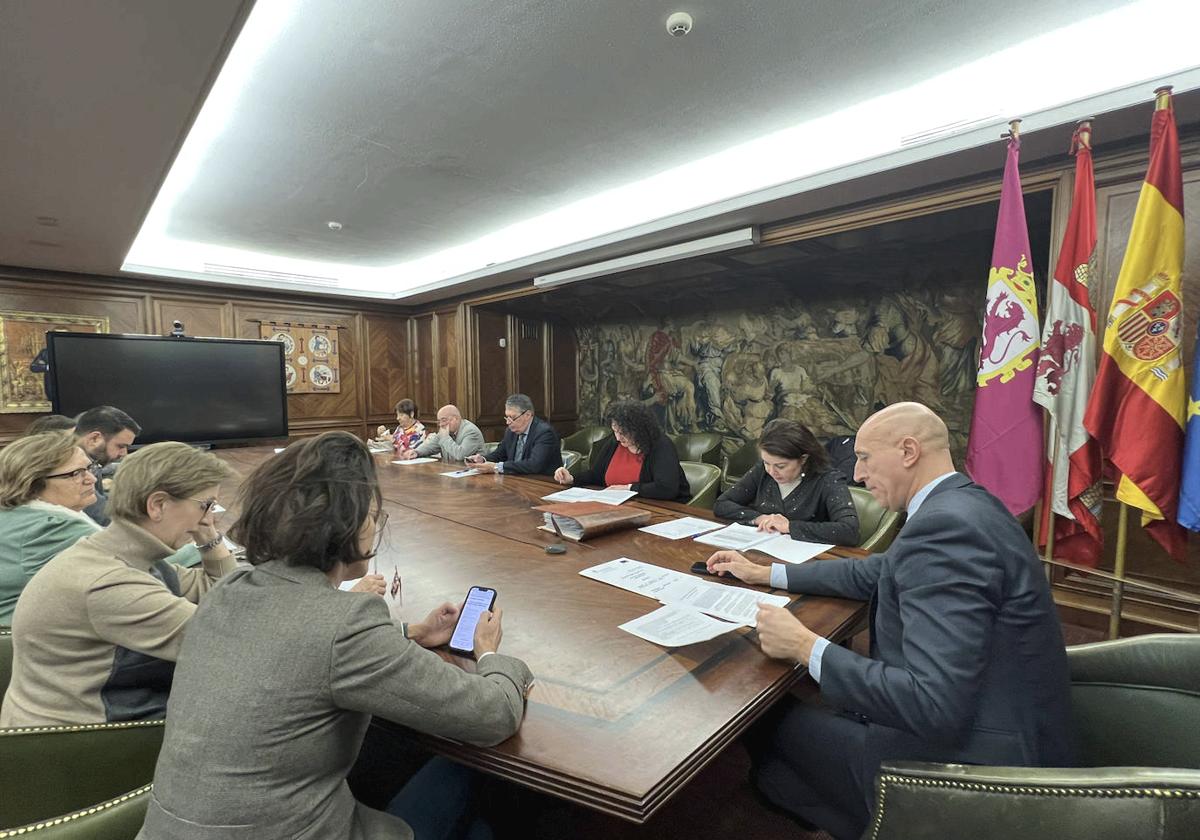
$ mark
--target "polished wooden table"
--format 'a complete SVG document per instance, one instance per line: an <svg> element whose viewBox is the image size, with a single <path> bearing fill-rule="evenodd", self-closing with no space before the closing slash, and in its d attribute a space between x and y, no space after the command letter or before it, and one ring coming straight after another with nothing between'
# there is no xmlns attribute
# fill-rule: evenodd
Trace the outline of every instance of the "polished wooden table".
<svg viewBox="0 0 1200 840"><path fill-rule="evenodd" d="M456 479L439 474L455 467L443 464L393 465L391 457L378 456L377 463L389 521L377 566L389 581L397 568L403 579L403 606L393 605L394 617L417 621L441 601L460 602L472 584L495 588L504 613L501 652L524 659L536 676L522 727L516 735L494 748L479 748L442 739L422 738L435 750L507 780L639 823L646 820L799 679L805 669L763 656L752 628L743 628L704 643L666 650L618 629L618 625L659 608L656 601L579 576L579 570L622 556L684 571L713 550L689 539L673 541L632 530L603 535L583 543L566 542L566 555L547 555L543 549L558 538L538 529L543 515L530 507L560 487L543 478L485 475ZM866 608L863 603L796 595L789 608L817 633L839 642L863 626ZM270 448L220 450L218 454L240 474L223 489L222 504L236 512L236 485L272 452ZM655 523L687 514L712 519L710 512L676 504L635 500L625 503L652 511ZM856 549L834 549L834 556L860 556ZM442 653L448 659L471 669L475 663Z"/></svg>

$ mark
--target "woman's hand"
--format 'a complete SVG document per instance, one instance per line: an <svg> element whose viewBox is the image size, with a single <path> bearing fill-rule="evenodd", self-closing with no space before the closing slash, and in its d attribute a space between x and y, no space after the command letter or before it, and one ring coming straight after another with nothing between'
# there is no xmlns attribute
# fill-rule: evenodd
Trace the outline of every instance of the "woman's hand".
<svg viewBox="0 0 1200 840"><path fill-rule="evenodd" d="M747 583L758 585L770 585L770 567L757 564L736 551L728 550L714 552L708 559L707 564L709 571L721 575L731 575Z"/></svg>
<svg viewBox="0 0 1200 840"><path fill-rule="evenodd" d="M790 523L788 519L781 514L765 514L758 517L754 522L759 531L767 531L777 533L786 534L790 532Z"/></svg>
<svg viewBox="0 0 1200 840"><path fill-rule="evenodd" d="M556 468L554 475L554 480L560 484L569 485L573 484L574 478L567 468L563 467Z"/></svg>
<svg viewBox="0 0 1200 840"><path fill-rule="evenodd" d="M353 592L364 592L383 596L387 590L387 585L383 576L379 574L369 574L362 577L350 590Z"/></svg>
<svg viewBox="0 0 1200 840"><path fill-rule="evenodd" d="M631 484L627 483L625 484L608 485L606 489L613 489L625 491L631 490Z"/></svg>
<svg viewBox="0 0 1200 840"><path fill-rule="evenodd" d="M433 648L447 643L451 637L460 612L460 606L447 602L434 609L422 622L408 624L408 638L425 648Z"/></svg>

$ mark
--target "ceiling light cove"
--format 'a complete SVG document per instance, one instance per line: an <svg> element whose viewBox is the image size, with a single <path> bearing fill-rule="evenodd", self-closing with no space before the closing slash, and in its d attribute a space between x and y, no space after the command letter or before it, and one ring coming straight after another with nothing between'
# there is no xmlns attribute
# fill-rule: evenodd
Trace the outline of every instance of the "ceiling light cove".
<svg viewBox="0 0 1200 840"><path fill-rule="evenodd" d="M844 107L694 159L682 160L654 175L601 190L557 206L538 204L537 183L526 194L495 196L496 206L515 215L488 214L490 226L454 228L458 245L422 249L419 243L360 264L357 247L335 252L343 261L326 261L255 249L253 232L265 222L247 219L245 237L233 226L216 238L191 224L196 215L185 194L217 173L221 157L210 153L218 141L224 149L255 140L243 119L249 111L275 103L240 102L242 90L259 74L288 73L296 91L323 84L324 67L314 51L322 39L304 29L314 0L258 0L127 256L123 271L226 282L312 289L315 285L346 294L396 299L498 275L528 277L610 256L625 240L655 236L658 242L695 239L684 227L708 221L708 231L722 229L717 217L827 186L995 142L1007 119L1023 116L1026 133L1150 101L1156 84L1174 84L1177 94L1200 86L1194 39L1200 28L1200 4L1190 0L1137 0L983 54L975 60L869 99L847 100ZM354 141L355 164L345 166L345 179L355 189L332 199L310 185L319 182L299 172L287 184L287 202L312 213L290 229L271 230L277 240L301 227L310 231L332 215L344 222L330 221L317 239L324 245L392 241L402 230L377 213L380 190L409 191L410 200L463 204L476 199L472 185L489 174L438 157L439 148L408 148L392 139L381 116L378 125L338 125L294 126L297 144L314 131L340 132ZM481 144L519 141L490 136L486 107L490 68L480 66L467 84L479 84ZM461 120L462 114L439 113L437 81L422 72L413 77L430 86L428 120ZM420 187L449 171L465 192L443 197ZM804 85L783 81L778 94L782 106L790 95L802 98ZM704 45L704 28L688 38L688 48ZM662 18L656 18L655 43L662 44ZM685 22L672 15L669 21L681 32ZM345 162L337 159L317 162L332 168ZM555 161L559 168L571 166L570 157Z"/></svg>

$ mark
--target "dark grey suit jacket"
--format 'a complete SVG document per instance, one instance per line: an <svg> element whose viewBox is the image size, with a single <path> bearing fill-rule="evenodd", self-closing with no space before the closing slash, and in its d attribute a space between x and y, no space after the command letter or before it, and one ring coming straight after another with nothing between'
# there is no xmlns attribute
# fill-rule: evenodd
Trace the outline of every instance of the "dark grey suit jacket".
<svg viewBox="0 0 1200 840"><path fill-rule="evenodd" d="M480 745L496 744L515 733L522 720L525 695L533 677L520 660L498 654L486 656L472 675L404 637L379 596L334 590L320 571L272 562L232 573L208 594L188 625L168 706L165 738L156 769L153 794L140 840L267 840L298 837L376 840L413 837L403 821L355 802L346 782L373 714L417 730Z"/></svg>
<svg viewBox="0 0 1200 840"><path fill-rule="evenodd" d="M493 462L504 462L504 473L509 474L534 474L553 475L557 468L562 466L561 444L558 434L549 423L535 416L526 432L526 442L520 459L514 459L519 437L510 430L506 431L498 447L486 456L486 460Z"/></svg>
<svg viewBox="0 0 1200 840"><path fill-rule="evenodd" d="M869 728L862 770L868 791L881 760L906 759L1021 766L1071 766L1072 759L1068 665L1060 625L1043 570L1025 533L997 499L959 473L936 485L887 551L861 560L819 561L787 566L789 590L871 601L872 646L870 659L833 644L825 649L821 665L821 692L827 702L865 718Z"/></svg>

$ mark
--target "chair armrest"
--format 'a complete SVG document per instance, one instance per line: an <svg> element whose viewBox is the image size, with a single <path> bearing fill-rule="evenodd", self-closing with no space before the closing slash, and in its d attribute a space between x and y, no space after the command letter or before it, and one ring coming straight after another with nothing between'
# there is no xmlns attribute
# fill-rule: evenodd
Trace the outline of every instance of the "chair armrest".
<svg viewBox="0 0 1200 840"><path fill-rule="evenodd" d="M1019 837L1023 840L1096 840L1102 838L1186 840L1200 836L1200 770L1137 767L1071 768L984 767L916 762L891 762L883 764L876 782L877 797L874 818L863 840L938 840L949 837Z"/></svg>
<svg viewBox="0 0 1200 840"><path fill-rule="evenodd" d="M96 840L100 838L133 838L143 825L152 787L147 785L106 801L74 812L10 830L0 830L0 840L12 837L33 838L40 840Z"/></svg>

